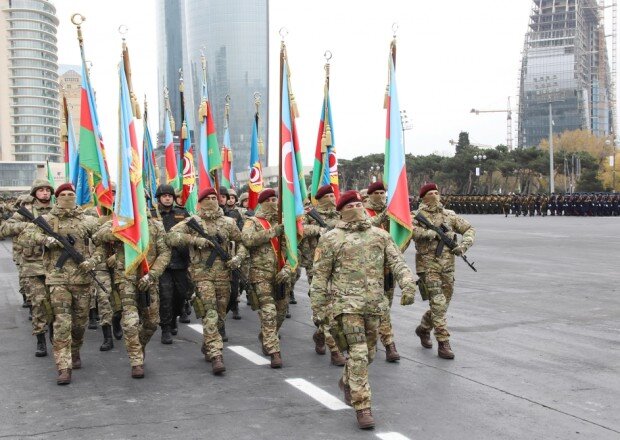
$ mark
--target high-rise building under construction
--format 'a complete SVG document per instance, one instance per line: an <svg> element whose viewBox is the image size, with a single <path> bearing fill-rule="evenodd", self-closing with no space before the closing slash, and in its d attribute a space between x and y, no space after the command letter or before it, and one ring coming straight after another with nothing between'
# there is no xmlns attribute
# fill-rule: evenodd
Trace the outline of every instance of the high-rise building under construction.
<svg viewBox="0 0 620 440"><path fill-rule="evenodd" d="M615 101L614 80L610 72L603 15L605 8L598 0L534 0L523 54L520 81L519 118L519 146L529 147L538 146L541 140L549 137L551 120L554 134L569 130L586 129L598 136L608 136L614 132ZM616 8L614 3L613 9L614 29Z"/></svg>

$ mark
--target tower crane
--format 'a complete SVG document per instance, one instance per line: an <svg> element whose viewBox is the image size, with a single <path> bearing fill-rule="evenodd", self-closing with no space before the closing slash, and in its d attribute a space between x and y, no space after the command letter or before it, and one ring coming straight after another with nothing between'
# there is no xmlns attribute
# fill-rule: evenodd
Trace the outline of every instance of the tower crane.
<svg viewBox="0 0 620 440"><path fill-rule="evenodd" d="M508 97L507 104L507 108L500 110L489 110L471 109L470 113L474 113L474 114L478 115L482 113L507 113L507 131L506 140L508 149L512 150L513 143L512 130L512 111L510 101L510 97Z"/></svg>

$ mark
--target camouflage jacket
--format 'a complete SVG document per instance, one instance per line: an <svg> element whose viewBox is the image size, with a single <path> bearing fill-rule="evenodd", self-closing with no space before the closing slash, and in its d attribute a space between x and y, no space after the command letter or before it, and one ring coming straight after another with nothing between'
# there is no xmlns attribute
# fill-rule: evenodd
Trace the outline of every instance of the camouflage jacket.
<svg viewBox="0 0 620 440"><path fill-rule="evenodd" d="M300 266L306 268L312 268L314 253L319 241L321 229L317 222L313 218L306 214L303 219L304 235L299 245ZM335 226L340 219L340 214L335 209L325 210L317 207L317 211L327 225L331 228L335 227Z"/></svg>
<svg viewBox="0 0 620 440"><path fill-rule="evenodd" d="M161 222L157 221L149 216L148 220L149 236L149 248L147 254L147 260L149 267L149 275L156 280L162 275L170 260L171 254L170 249L167 245L165 239L166 234ZM140 269L128 275L125 271L125 266L124 243L114 236L112 232L112 221L110 220L105 223L93 237L97 250L96 255L103 255L105 251L105 244L111 244L115 257L115 283L126 281L136 283L142 275Z"/></svg>
<svg viewBox="0 0 620 440"><path fill-rule="evenodd" d="M269 229L265 229L260 223L259 218L263 218L259 211L255 217L249 217L245 223L242 232L242 240L250 255L250 262L249 281L253 283L265 281L270 282L275 282L275 275L278 271L278 265L275 252L271 242L271 240L275 235L274 227L278 225L277 220L273 219L269 222L271 226ZM281 241L285 238L283 235L277 238ZM284 248L284 242L281 247Z"/></svg>
<svg viewBox="0 0 620 440"><path fill-rule="evenodd" d="M36 276L45 275L46 271L43 265L43 255L44 251L43 246L37 245L25 247L19 244L18 237L31 223L19 213L15 212L10 219L3 223L0 229L0 235L13 237L14 260L20 265L20 274L27 276ZM36 200L31 204L23 204L35 217L49 213L53 206L43 206Z"/></svg>
<svg viewBox="0 0 620 440"><path fill-rule="evenodd" d="M86 258L90 256L89 246L90 240L99 228L99 223L94 217L85 215L81 208L67 210L54 206L43 218L51 225L54 231L65 237L71 235L75 241L73 247ZM69 284L89 284L92 280L89 275L77 270L77 263L69 257L61 268L54 267L64 251L60 246L53 246L44 251L42 260L46 277L46 284L50 285ZM37 225L30 224L19 237L18 241L25 249L29 246L37 246L42 247L48 237Z"/></svg>
<svg viewBox="0 0 620 440"><path fill-rule="evenodd" d="M389 232L389 218L387 214L387 206L384 204L376 204L369 200L367 205L366 210L371 222L372 226L378 227L383 229Z"/></svg>
<svg viewBox="0 0 620 440"><path fill-rule="evenodd" d="M214 212L204 213L200 215L194 215L173 226L166 239L167 244L171 247L188 246L190 259L189 273L194 281L204 280L219 281L229 281L231 271L220 257L216 258L211 266L207 268L206 263L214 249L210 247L200 249L194 246L193 240L201 236L187 225L188 219L195 219L209 236L216 236L221 239L220 246L232 256L235 254L232 248L232 241L238 246L236 252L242 259L247 256L247 252L241 243L241 234L234 219L224 215L221 208Z"/></svg>
<svg viewBox="0 0 620 440"><path fill-rule="evenodd" d="M434 255L440 241L434 238L429 239L429 231L415 220L413 220L413 239L415 242L416 252L416 271L419 273L428 271L439 272L449 272L454 271L455 256L451 253L447 246L444 246L443 251L439 256ZM420 211L431 223L437 226L445 225L448 230L446 234L453 239L455 232L463 236L461 244L466 250L473 245L475 236L475 231L468 221L458 215L453 211L445 209L440 204L432 208L422 202L419 209L411 214L413 219Z"/></svg>
<svg viewBox="0 0 620 440"><path fill-rule="evenodd" d="M384 274L386 269L391 270L401 288L415 284L416 278L407 266L401 253L388 233L382 229L371 226L370 220L366 219L358 222L346 223L341 221L337 223L336 228L321 236L314 256L314 276L310 291L312 309L317 316L324 315L325 308L331 305L335 317L341 314L360 314L381 315L389 308L389 302L384 293Z"/></svg>

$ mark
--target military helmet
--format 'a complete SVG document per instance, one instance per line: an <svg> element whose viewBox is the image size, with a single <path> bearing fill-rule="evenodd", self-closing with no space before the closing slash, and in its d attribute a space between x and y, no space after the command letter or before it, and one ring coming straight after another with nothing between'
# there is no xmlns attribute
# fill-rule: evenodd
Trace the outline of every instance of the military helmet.
<svg viewBox="0 0 620 440"><path fill-rule="evenodd" d="M44 179L35 179L32 184L30 192L30 195L34 197L35 195L37 190L43 188L49 188L51 192L55 192L53 187L49 182L48 180Z"/></svg>
<svg viewBox="0 0 620 440"><path fill-rule="evenodd" d="M241 203L249 198L249 194L246 192L245 192L241 194L239 198L239 202Z"/></svg>
<svg viewBox="0 0 620 440"><path fill-rule="evenodd" d="M235 190L231 188L232 189L228 189L228 197L234 196L237 201L239 198Z"/></svg>
<svg viewBox="0 0 620 440"><path fill-rule="evenodd" d="M175 195L175 190L172 185L166 184L160 184L157 188L156 192L155 197L158 198L163 195L170 195L174 197Z"/></svg>

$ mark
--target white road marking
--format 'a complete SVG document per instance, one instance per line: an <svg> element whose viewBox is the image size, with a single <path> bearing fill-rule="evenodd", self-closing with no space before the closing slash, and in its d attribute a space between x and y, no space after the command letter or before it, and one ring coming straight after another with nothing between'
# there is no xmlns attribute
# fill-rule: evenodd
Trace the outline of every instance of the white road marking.
<svg viewBox="0 0 620 440"><path fill-rule="evenodd" d="M375 435L382 440L410 440L409 438L399 433L395 432L389 432L385 433L380 433Z"/></svg>
<svg viewBox="0 0 620 440"><path fill-rule="evenodd" d="M252 351L242 346L228 346L227 348L239 355L245 358L251 362L257 365L269 365L270 361L264 358Z"/></svg>
<svg viewBox="0 0 620 440"><path fill-rule="evenodd" d="M202 324L188 324L187 326L192 329L201 334L203 333L203 328Z"/></svg>
<svg viewBox="0 0 620 440"><path fill-rule="evenodd" d="M327 392L311 383L301 378L295 378L291 379L286 379L286 382L303 392L328 408L332 410L340 410L349 408L346 404Z"/></svg>

